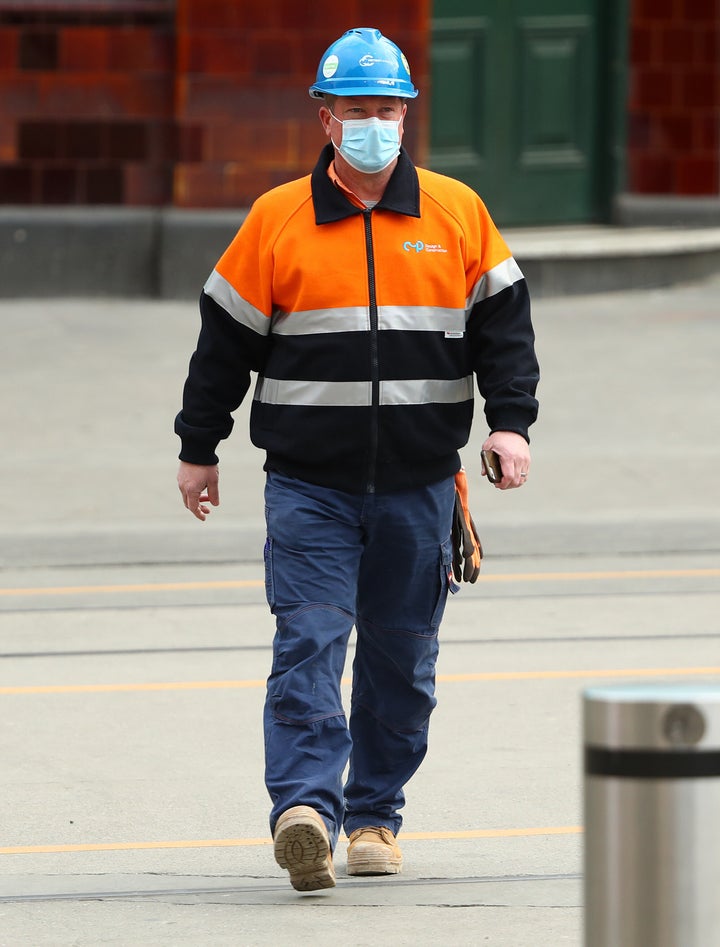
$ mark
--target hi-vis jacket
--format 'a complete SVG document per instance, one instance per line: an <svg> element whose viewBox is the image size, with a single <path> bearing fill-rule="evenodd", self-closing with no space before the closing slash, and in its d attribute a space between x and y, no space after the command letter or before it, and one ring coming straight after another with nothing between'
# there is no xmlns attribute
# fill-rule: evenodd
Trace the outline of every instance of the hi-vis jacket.
<svg viewBox="0 0 720 947"><path fill-rule="evenodd" d="M490 429L526 434L538 411L534 395L538 374L526 281L478 196L459 181L414 167L404 149L381 201L370 211L354 206L326 173L334 152L328 144L312 174L274 189L259 198L208 280L201 295L202 327L185 386L183 406L174 426L182 441L181 459L196 464L217 464L216 446L232 430L232 414L248 391L252 371L258 374L250 420L252 443L266 451L265 469L353 493L403 489L429 484L454 474L460 468L459 450L469 439L476 376Z"/></svg>

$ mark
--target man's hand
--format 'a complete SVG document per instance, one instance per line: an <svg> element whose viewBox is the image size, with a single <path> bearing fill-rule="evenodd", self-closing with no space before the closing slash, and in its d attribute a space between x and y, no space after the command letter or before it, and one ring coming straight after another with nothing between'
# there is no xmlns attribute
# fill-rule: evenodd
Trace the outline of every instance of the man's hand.
<svg viewBox="0 0 720 947"><path fill-rule="evenodd" d="M517 433L505 431L496 431L488 437L482 446L482 450L493 450L499 456L503 475L502 480L495 484L496 488L504 490L521 486L526 482L530 466L530 455L529 446L525 439ZM484 468L482 472L486 476Z"/></svg>
<svg viewBox="0 0 720 947"><path fill-rule="evenodd" d="M185 506L199 520L204 521L210 512L210 508L207 503L217 506L219 505L219 470L217 465L202 466L181 461L177 478L178 485Z"/></svg>

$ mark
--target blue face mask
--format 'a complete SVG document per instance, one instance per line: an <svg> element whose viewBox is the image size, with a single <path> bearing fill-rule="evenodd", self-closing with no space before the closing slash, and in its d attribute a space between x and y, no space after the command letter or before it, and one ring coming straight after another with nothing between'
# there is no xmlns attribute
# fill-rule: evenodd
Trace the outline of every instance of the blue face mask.
<svg viewBox="0 0 720 947"><path fill-rule="evenodd" d="M334 147L354 169L363 173L377 173L383 170L398 156L400 149L399 127L401 120L395 121L381 120L375 117L359 120L340 121L331 113L333 119L342 125L342 142Z"/></svg>

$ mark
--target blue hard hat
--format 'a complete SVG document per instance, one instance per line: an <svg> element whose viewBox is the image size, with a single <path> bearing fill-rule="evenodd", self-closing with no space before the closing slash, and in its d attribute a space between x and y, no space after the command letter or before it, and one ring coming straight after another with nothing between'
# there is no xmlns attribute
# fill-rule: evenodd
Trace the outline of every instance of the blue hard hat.
<svg viewBox="0 0 720 947"><path fill-rule="evenodd" d="M309 89L310 97L321 98L326 94L343 96L380 95L414 98L419 94L411 82L408 62L396 44L381 34L380 30L369 28L358 28L349 30L329 47L321 58L317 73L316 81Z"/></svg>

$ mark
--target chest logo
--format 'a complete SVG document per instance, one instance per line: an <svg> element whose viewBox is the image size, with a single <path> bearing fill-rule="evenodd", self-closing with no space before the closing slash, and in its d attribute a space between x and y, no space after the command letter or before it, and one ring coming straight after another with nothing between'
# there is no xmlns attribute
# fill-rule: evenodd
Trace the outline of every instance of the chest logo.
<svg viewBox="0 0 720 947"><path fill-rule="evenodd" d="M415 251L417 253L425 252L442 253L447 253L447 250L439 244L425 244L423 241L419 240L415 242L407 241L403 242L403 249L407 252Z"/></svg>

